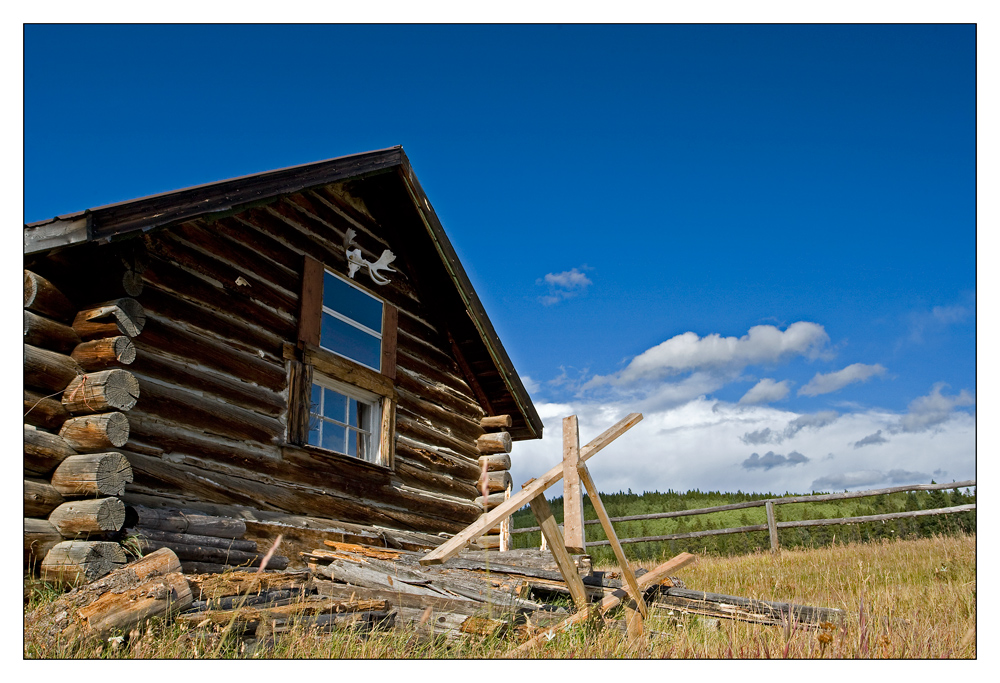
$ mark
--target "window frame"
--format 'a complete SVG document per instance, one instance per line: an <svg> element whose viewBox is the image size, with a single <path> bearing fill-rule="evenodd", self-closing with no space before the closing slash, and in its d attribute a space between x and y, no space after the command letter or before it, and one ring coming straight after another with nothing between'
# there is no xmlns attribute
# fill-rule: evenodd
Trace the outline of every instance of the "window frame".
<svg viewBox="0 0 1000 683"><path fill-rule="evenodd" d="M289 378L286 444L317 454L358 464L394 469L395 413L398 397L394 383L396 372L396 342L398 311L392 304L363 287L347 281L331 269L331 274L382 302L381 366L379 371L319 345L323 311L323 286L326 267L316 259L305 255L298 339L296 344L286 344L285 356L289 361ZM308 444L312 386L315 381L322 386L322 378L378 397L382 414L376 418L380 428L372 437L379 461L374 462Z"/></svg>

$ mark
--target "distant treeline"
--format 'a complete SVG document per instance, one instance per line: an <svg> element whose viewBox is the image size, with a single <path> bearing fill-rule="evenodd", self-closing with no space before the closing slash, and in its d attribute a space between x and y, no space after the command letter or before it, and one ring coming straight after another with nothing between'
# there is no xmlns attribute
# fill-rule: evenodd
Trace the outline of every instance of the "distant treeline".
<svg viewBox="0 0 1000 683"><path fill-rule="evenodd" d="M976 512L969 512L847 525L833 525L779 530L780 545L785 548L826 546L835 541L866 541L884 538L917 538L939 534L972 533L976 532ZM833 519L958 506L976 502L975 489L907 492L838 501L775 505L777 522L816 519ZM623 492L602 494L601 498L611 518L712 507L748 501L798 496L794 494L703 492L697 489L684 492ZM752 508L667 519L642 520L614 523L619 539L679 534L704 530L767 524L765 507ZM685 552L730 556L770 549L769 537L766 531L625 545L626 555L638 559L653 559ZM526 507L512 515L513 529L538 526L530 508ZM513 535L514 548L539 547L540 531ZM587 550L596 561L614 561L611 548L604 546ZM585 526L588 543L607 539L599 524ZM548 501L556 518L562 522L563 498ZM589 498L584 496L584 515L586 520L597 519Z"/></svg>

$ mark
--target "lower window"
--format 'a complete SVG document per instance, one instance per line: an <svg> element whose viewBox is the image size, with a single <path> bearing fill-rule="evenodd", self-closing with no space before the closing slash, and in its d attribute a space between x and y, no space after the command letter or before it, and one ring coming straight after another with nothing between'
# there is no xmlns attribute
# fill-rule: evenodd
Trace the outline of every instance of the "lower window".
<svg viewBox="0 0 1000 683"><path fill-rule="evenodd" d="M308 444L374 463L381 463L379 450L382 415L381 397L352 386L343 384L317 374L313 377L311 392L309 419Z"/></svg>

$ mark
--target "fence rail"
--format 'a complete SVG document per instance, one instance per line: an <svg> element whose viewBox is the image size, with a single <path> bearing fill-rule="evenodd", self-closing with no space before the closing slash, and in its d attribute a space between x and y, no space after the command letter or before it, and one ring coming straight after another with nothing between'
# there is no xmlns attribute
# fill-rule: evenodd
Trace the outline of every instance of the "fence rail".
<svg viewBox="0 0 1000 683"><path fill-rule="evenodd" d="M778 549L777 529L861 523L924 516L950 514L976 510L976 505L972 504L943 508L843 518L775 522L772 506L794 503L820 502L877 496L894 493L976 487L975 479L945 484L913 485L845 493L812 495L766 499L726 505L687 510L610 518L612 523L621 522L671 518L757 507L767 507L768 524L762 524L658 536L619 539L621 544L666 541L762 531L770 531L772 551ZM539 527L511 529L512 534L538 531ZM610 545L610 540L586 542L587 547ZM600 520L586 520L584 524L598 524Z"/></svg>

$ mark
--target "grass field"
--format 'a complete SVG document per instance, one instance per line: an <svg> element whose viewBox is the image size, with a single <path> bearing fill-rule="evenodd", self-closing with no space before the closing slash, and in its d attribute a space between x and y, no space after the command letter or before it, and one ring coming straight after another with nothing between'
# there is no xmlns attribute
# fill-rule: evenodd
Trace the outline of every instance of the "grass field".
<svg viewBox="0 0 1000 683"><path fill-rule="evenodd" d="M776 557L764 552L738 557L702 556L697 563L678 572L689 588L758 599L845 609L845 622L823 629L792 629L668 614L655 609L646 624L648 635L632 643L615 629L582 628L558 634L528 656L540 658L682 658L686 659L835 658L909 659L914 658L976 658L976 537L968 534L921 539L839 544L824 549L784 550ZM236 640L221 640L216 636L154 621L136 630L120 641L93 644L48 642L32 632L31 609L57 595L50 589L35 585L25 606L25 658L100 658L123 659L154 658L500 658L518 643L513 637L473 639L460 643L431 642L405 630L361 636L348 632L311 633L303 629L283 634L268 648L254 648ZM657 561L640 562L651 569Z"/></svg>

